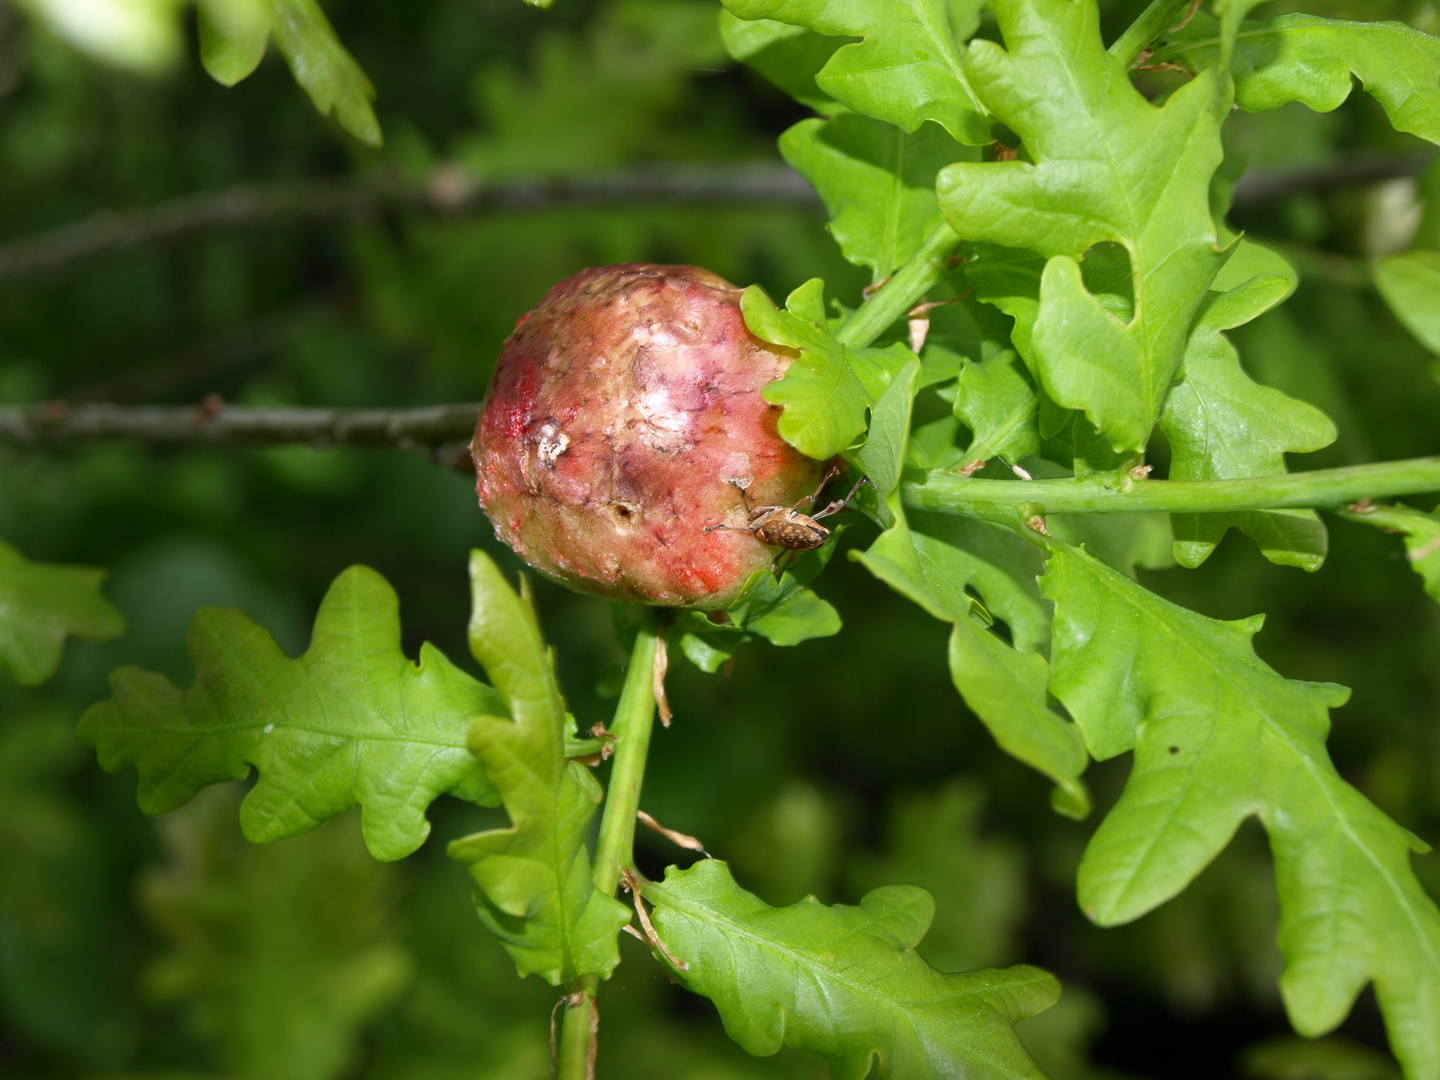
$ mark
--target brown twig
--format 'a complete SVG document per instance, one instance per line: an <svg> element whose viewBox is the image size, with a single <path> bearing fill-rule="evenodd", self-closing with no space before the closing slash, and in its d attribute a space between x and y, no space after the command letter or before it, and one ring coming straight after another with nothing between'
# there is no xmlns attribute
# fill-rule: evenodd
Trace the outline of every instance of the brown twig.
<svg viewBox="0 0 1440 1080"><path fill-rule="evenodd" d="M297 443L318 447L343 446L416 452L437 461L463 467L464 445L473 431L480 408L479 403L391 409L277 407L245 407L226 405L213 395L197 406L127 406L57 402L26 408L0 408L0 446L51 447L89 441L118 440L165 446L225 445L268 446Z"/></svg>
<svg viewBox="0 0 1440 1080"><path fill-rule="evenodd" d="M87 218L0 244L0 283L57 275L92 260L198 234L304 222L348 222L372 220L387 213L429 214L442 217L527 212L574 206L768 204L818 209L821 205L811 186L794 171L780 164L758 163L748 165L651 167L606 175L570 178L526 178L489 182L455 164L442 165L420 183L387 175L350 180L326 180L284 185L238 185L217 191L188 194L135 210L100 210Z"/></svg>

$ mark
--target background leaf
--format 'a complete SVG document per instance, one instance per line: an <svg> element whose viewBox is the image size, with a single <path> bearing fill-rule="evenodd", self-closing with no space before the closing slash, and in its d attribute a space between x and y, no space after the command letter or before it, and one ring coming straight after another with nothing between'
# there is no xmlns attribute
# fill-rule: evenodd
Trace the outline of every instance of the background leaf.
<svg viewBox="0 0 1440 1080"><path fill-rule="evenodd" d="M211 783L246 778L253 764L261 775L241 806L241 824L248 839L263 843L306 832L358 803L365 842L377 859L396 860L418 849L430 831L424 811L440 793L494 806L499 797L465 747L465 731L473 714L504 708L496 692L463 672L427 643L416 665L401 652L398 598L386 581L367 567L352 567L337 578L321 604L309 650L297 660L289 659L267 632L236 610L202 609L192 622L188 645L197 671L196 683L183 692L161 675L126 666L111 675L113 698L90 707L80 721L80 736L95 747L102 766L113 773L129 765L138 769L138 805L149 815L173 811Z"/></svg>
<svg viewBox="0 0 1440 1080"><path fill-rule="evenodd" d="M234 824L240 793L233 784L210 788L164 823L161 830L167 862L148 871L141 882L142 906L170 948L151 963L145 977L152 996L163 1002L183 1002L187 1026L218 1049L219 1065L239 1075L297 1080L331 1080L351 1068L361 1030L405 991L413 976L413 960L401 941L395 912L397 883L392 870L371 860L350 822L334 821L303 837L260 849L245 843Z"/></svg>
<svg viewBox="0 0 1440 1080"><path fill-rule="evenodd" d="M1440 252L1416 251L1381 259L1375 264L1373 272L1375 284L1400 322L1431 352L1440 355Z"/></svg>
<svg viewBox="0 0 1440 1080"><path fill-rule="evenodd" d="M1287 681L1256 658L1250 640L1262 619L1219 623L1170 604L1077 550L1055 543L1041 587L1056 604L1051 689L1077 720L1097 760L1134 748L1134 764L1124 794L1091 840L1079 870L1079 899L1090 918L1106 926L1134 919L1182 890L1229 841L1242 820L1256 813L1270 836L1281 907L1280 944L1287 963L1280 987L1291 1021L1302 1035L1321 1035L1342 1022L1365 983L1372 978L1394 1050L1410 1078L1428 1077L1440 1068L1440 912L1413 875L1409 854L1428 849L1339 777L1327 753L1328 709L1344 704L1349 692L1338 685Z"/></svg>
<svg viewBox="0 0 1440 1080"><path fill-rule="evenodd" d="M450 856L468 865L481 890L477 906L481 919L504 944L521 975L537 974L553 985L568 984L589 973L607 977L619 961L616 936L631 916L626 906L594 889L585 832L604 795L586 767L565 758L564 736L569 720L528 595L516 595L489 557L476 550L471 559L473 604L469 633L472 650L491 677L502 699L471 723L469 745L500 792L512 826L468 835L449 844Z"/></svg>
<svg viewBox="0 0 1440 1080"><path fill-rule="evenodd" d="M942 976L913 952L930 923L935 904L927 892L914 886L888 886L869 893L858 907L820 905L812 896L786 908L773 908L737 886L723 861L703 860L687 870L669 869L663 884L646 884L641 891L654 906L654 918L661 940L689 969L675 973L681 984L715 1002L729 1035L753 1055L767 1056L785 1044L815 1050L829 1061L836 1080L863 1080L878 1056L877 1077L958 1076L985 1078L1041 1077L1013 1032L1012 1024L1055 1003L1059 984L1049 975L1029 966Z"/></svg>
<svg viewBox="0 0 1440 1080"><path fill-rule="evenodd" d="M1046 392L1061 405L1082 410L1119 451L1142 451L1180 359L1197 302L1221 263L1209 203L1209 180L1221 157L1219 125L1229 104L1214 75L1203 74L1171 95L1162 108L1151 105L1132 87L1121 64L1102 46L1095 0L996 0L995 9L1009 51L983 40L972 43L967 71L985 107L1019 134L1032 161L950 165L940 175L938 191L946 220L966 239L1029 249L1046 257L1032 342L1036 371ZM1133 316L1121 320L1085 288L1079 261L1093 244L1120 243L1128 253L1133 275Z"/></svg>
<svg viewBox="0 0 1440 1080"><path fill-rule="evenodd" d="M6 542L0 540L0 666L5 666L22 686L35 686L51 676L59 663L65 636L76 636L89 641L105 641L124 633L124 616L99 593L104 570L30 562Z"/></svg>

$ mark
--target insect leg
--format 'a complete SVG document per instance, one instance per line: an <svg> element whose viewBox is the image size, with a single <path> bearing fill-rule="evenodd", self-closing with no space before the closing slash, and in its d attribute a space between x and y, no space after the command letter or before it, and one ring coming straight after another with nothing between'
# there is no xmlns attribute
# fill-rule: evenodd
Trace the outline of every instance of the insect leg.
<svg viewBox="0 0 1440 1080"><path fill-rule="evenodd" d="M740 493L745 511L748 518L752 517L754 512L749 501L748 494L749 480L743 483L736 479L732 479L727 482Z"/></svg>
<svg viewBox="0 0 1440 1080"><path fill-rule="evenodd" d="M702 531L706 534L716 530L755 532L754 529L748 526L732 526L721 523L707 527Z"/></svg>
<svg viewBox="0 0 1440 1080"><path fill-rule="evenodd" d="M823 491L827 484L843 471L841 466L832 464L825 471L818 486L812 494L798 501L792 509L798 510L801 505L813 504Z"/></svg>
<svg viewBox="0 0 1440 1080"><path fill-rule="evenodd" d="M825 517L844 509L856 495L862 485L870 483L867 477L862 476L843 500L833 502L817 513L810 516L814 520Z"/></svg>

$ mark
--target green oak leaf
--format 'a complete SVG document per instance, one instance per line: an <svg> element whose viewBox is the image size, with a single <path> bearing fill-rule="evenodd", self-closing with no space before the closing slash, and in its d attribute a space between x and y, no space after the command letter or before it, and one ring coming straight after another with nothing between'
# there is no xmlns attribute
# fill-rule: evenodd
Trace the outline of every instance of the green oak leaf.
<svg viewBox="0 0 1440 1080"><path fill-rule="evenodd" d="M815 79L818 88L852 110L893 124L907 132L915 132L926 121L935 121L960 142L979 146L993 141L984 116L967 83L962 49L952 34L946 0L725 0L725 8L742 20L771 20L806 28L830 37L857 37L863 40L838 47Z"/></svg>
<svg viewBox="0 0 1440 1080"><path fill-rule="evenodd" d="M823 281L813 278L790 294L783 309L778 309L760 287L752 284L741 296L741 307L749 330L759 339L796 350L798 356L782 377L764 388L765 400L784 408L776 427L784 439L810 458L825 460L850 447L866 426L866 410L880 399L896 372L914 355L898 342L886 349L854 348L839 343L829 331L823 305Z"/></svg>
<svg viewBox="0 0 1440 1080"><path fill-rule="evenodd" d="M1329 445L1337 436L1335 425L1321 410L1274 389L1254 383L1242 369L1237 352L1221 332L1250 321L1290 296L1295 278L1263 273L1227 290L1209 292L1185 352L1184 378L1172 389L1159 422L1173 449L1169 477L1175 480L1237 479L1285 474L1285 452L1313 452ZM1324 524L1310 510L1267 510L1222 514L1174 514L1175 558L1186 567L1200 566L1232 526L1253 538L1269 561L1315 571L1323 562L1328 546ZM1228 265L1216 285L1230 285Z"/></svg>
<svg viewBox="0 0 1440 1080"><path fill-rule="evenodd" d="M986 460L996 456L1012 464L1038 453L1040 448L1037 394L1015 352L1006 350L977 363L968 363L959 375L954 413L972 431L972 441L962 457L965 461Z"/></svg>
<svg viewBox="0 0 1440 1080"><path fill-rule="evenodd" d="M893 523L868 550L852 556L888 585L936 617L954 624L949 653L951 675L962 697L1004 751L1052 779L1057 785L1051 804L1066 816L1084 817L1090 809L1089 795L1080 777L1089 762L1080 731L1047 706L1048 664L1039 653L1048 632L1048 618L1033 587L1037 558L1035 550L1010 529L970 518L905 510L892 498ZM1006 621L1018 649L973 621L993 613ZM986 606L979 607L966 588L975 588Z"/></svg>
<svg viewBox="0 0 1440 1080"><path fill-rule="evenodd" d="M1237 106L1262 113L1295 101L1325 113L1341 105L1350 95L1355 77L1384 108L1394 128L1440 144L1440 39L1398 22L1367 22L1326 19L1304 14L1284 14L1263 23L1242 25L1236 37L1230 66ZM1220 57L1221 35L1216 21L1202 13L1156 48L1151 63L1175 63L1194 73L1209 69Z"/></svg>
<svg viewBox="0 0 1440 1080"><path fill-rule="evenodd" d="M342 127L362 142L378 148L382 143L381 131L371 104L375 92L368 78L337 37L317 0L199 0L199 31L202 63L211 76L224 85L233 86L253 73L263 57L268 39L272 34L294 77L323 116L333 111Z"/></svg>
<svg viewBox="0 0 1440 1080"><path fill-rule="evenodd" d="M1044 1080L1012 1029L1015 1022L1043 1011L1059 999L1059 982L1050 974L1026 965L945 975L928 966L914 951L931 923L935 903L928 892L915 886L893 885L870 891L857 906L824 906L811 897L777 909L737 886L724 862L704 860L685 870L670 868L663 883L642 884L642 894L653 906L657 935L668 951L687 966L673 973L683 986L714 1001L728 1034L750 1054L767 1057L786 1045L809 1049L825 1057L836 1080L963 1076L969 1080Z"/></svg>
<svg viewBox="0 0 1440 1080"><path fill-rule="evenodd" d="M744 20L722 9L719 22L721 36L727 51L733 59L752 68L797 101L825 116L832 116L845 109L816 85L816 77L843 42L794 25L768 19Z"/></svg>
<svg viewBox="0 0 1440 1080"><path fill-rule="evenodd" d="M937 618L950 622L982 612L1004 620L1017 647L1026 652L1043 649L1049 634L1049 617L1033 584L1039 568L1037 552L1009 527L966 517L904 509L893 495L890 501L896 521L865 551L850 554L872 573ZM966 589L974 587L984 605L980 609Z"/></svg>
<svg viewBox="0 0 1440 1080"><path fill-rule="evenodd" d="M1414 508L1403 506L1380 506L1367 508L1362 512L1351 512L1344 514L1349 520L1362 522L1389 531L1403 534L1407 557L1416 572L1422 577L1426 593L1440 602L1440 508L1428 514Z"/></svg>
<svg viewBox="0 0 1440 1080"><path fill-rule="evenodd" d="M1376 285L1392 311L1400 321L1430 352L1440 355L1440 252L1414 251L1379 260L1374 266L1373 274Z"/></svg>
<svg viewBox="0 0 1440 1080"><path fill-rule="evenodd" d="M1223 263L1209 204L1209 182L1222 157L1218 127L1229 109L1227 86L1213 71L1203 73L1157 107L1138 94L1119 60L1107 53L1101 40L1095 0L995 0L994 8L1009 51L985 40L972 42L967 70L982 104L1020 136L1031 161L952 165L941 171L938 187L942 211L955 230L968 240L1028 249L1045 257L1031 342L1036 373L1050 398L1067 408L1082 409L1118 451L1142 451L1182 358L1186 337L1205 288ZM1086 288L1079 261L1093 245L1117 243L1127 252L1132 276L1132 314L1123 318Z"/></svg>
<svg viewBox="0 0 1440 1080"><path fill-rule="evenodd" d="M1258 659L1251 641L1263 619L1219 622L1172 605L1075 548L1054 541L1041 591L1055 603L1051 690L1081 726L1092 755L1103 760L1133 748L1135 760L1123 795L1092 838L1079 868L1080 905L1098 924L1113 925L1136 918L1183 890L1229 841L1244 818L1256 814L1271 838L1281 910L1279 941L1286 965L1279 987L1292 1023L1303 1036L1321 1035L1341 1023L1366 981L1373 980L1395 1054L1412 1080L1434 1076L1440 1068L1440 912L1412 873L1409 852L1429 850L1341 778L1327 754L1328 712L1349 697L1343 686L1288 681Z"/></svg>
<svg viewBox="0 0 1440 1080"><path fill-rule="evenodd" d="M370 1025L407 991L415 969L398 913L400 890L396 870L372 860L349 820L332 819L315 831L280 845L247 845L235 823L241 785L229 784L208 788L182 810L164 820L157 831L168 859L139 877L140 905L168 947L148 962L143 983L159 1001L178 1009L218 1053L229 1076L330 1080L346 1075Z"/></svg>
<svg viewBox="0 0 1440 1080"><path fill-rule="evenodd" d="M473 710L468 745L500 793L512 826L469 835L449 844L450 857L467 864L478 885L477 909L481 918L509 952L521 975L537 974L553 985L569 985L583 975L608 976L619 960L616 936L631 916L625 905L595 889L585 835L604 794L587 768L566 758L565 735L570 722L526 587L517 596L490 557L476 550L471 556L472 606L469 636L472 652L494 682L499 700L484 710Z"/></svg>
<svg viewBox="0 0 1440 1080"><path fill-rule="evenodd" d="M1043 656L1032 652L1021 652L969 618L957 618L948 647L951 677L969 708L980 718L1002 749L1015 758L1033 767L1057 784L1050 801L1057 812L1076 819L1087 817L1091 807L1089 792L1080 778L1090 761L1079 729L1048 706L1049 664Z"/></svg>
<svg viewBox="0 0 1440 1080"><path fill-rule="evenodd" d="M21 686L34 686L51 677L59 664L64 640L68 635L95 642L112 639L124 632L125 621L121 613L100 594L99 587L106 573L101 569L31 562L4 541L0 541L0 666L8 669Z"/></svg>
<svg viewBox="0 0 1440 1080"><path fill-rule="evenodd" d="M834 552L841 529L837 528L828 542L819 547L787 559L784 569L778 575L771 569L757 571L747 583L738 599L727 609L732 625L715 627L699 612L684 613L695 626L703 623L712 631L734 634L736 630L760 636L779 646L791 646L812 638L832 636L841 629L841 618L836 610L807 587L827 565Z"/></svg>
<svg viewBox="0 0 1440 1080"><path fill-rule="evenodd" d="M340 574L321 603L309 649L296 660L285 655L271 635L239 611L204 607L192 620L187 642L198 676L183 692L162 675L126 666L111 673L112 698L89 707L80 720L79 735L96 748L101 766L112 773L132 764L139 773L138 803L147 815L172 812L209 784L246 778L253 764L260 776L240 808L241 827L250 841L267 842L306 833L328 818L360 804L362 833L373 856L387 862L419 849L431 829L424 810L440 793L485 805L498 803L496 791L466 747L465 733L474 714L504 707L496 691L469 676L428 643L421 647L418 665L401 652L398 598L387 582L372 569L357 565Z"/></svg>
<svg viewBox="0 0 1440 1080"><path fill-rule="evenodd" d="M830 214L829 228L849 262L871 267L876 283L889 276L915 254L941 220L934 186L939 168L957 161L978 159L977 152L954 141L940 128L928 124L910 135L889 124L850 112L831 120L813 119L802 121L783 133L778 143L783 157L815 187Z"/></svg>

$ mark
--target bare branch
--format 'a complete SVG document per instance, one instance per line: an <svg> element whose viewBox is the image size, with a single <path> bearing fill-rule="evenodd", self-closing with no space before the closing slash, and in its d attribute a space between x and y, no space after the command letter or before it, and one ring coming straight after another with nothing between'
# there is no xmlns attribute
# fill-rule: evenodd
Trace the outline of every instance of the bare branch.
<svg viewBox="0 0 1440 1080"><path fill-rule="evenodd" d="M0 283L62 274L92 260L203 233L285 225L296 222L347 222L373 220L387 213L428 214L442 217L531 212L574 206L673 205L773 205L818 210L821 204L806 180L784 165L761 163L736 166L669 166L566 179L534 178L487 182L452 162L435 169L423 183L379 175L351 181L318 181L289 185L245 185L177 197L149 207L124 211L104 210L79 221L0 244ZM1233 206L1241 211L1256 208L1298 191L1323 191L1419 174L1433 158L1430 153L1365 157L1317 167L1247 172L1235 185Z"/></svg>
<svg viewBox="0 0 1440 1080"><path fill-rule="evenodd" d="M1322 165L1280 169L1259 169L1248 171L1237 180L1233 193L1233 207L1239 210L1250 210L1302 191L1322 192L1344 187L1359 186L1395 179L1419 176L1434 158L1433 152L1423 152L1405 155L1370 155Z"/></svg>
<svg viewBox="0 0 1440 1080"><path fill-rule="evenodd" d="M423 184L387 177L273 186L239 185L219 191L180 196L150 207L120 212L105 210L80 221L0 244L0 282L59 274L90 260L201 233L301 222L366 221L387 212L420 213L448 216L530 212L566 206L768 204L818 209L820 202L807 182L787 166L765 163L739 166L669 167L569 179L526 179L486 182L456 164L438 167Z"/></svg>
<svg viewBox="0 0 1440 1080"><path fill-rule="evenodd" d="M0 446L51 447L89 441L122 440L161 446L184 447L207 445L264 446L302 444L314 447L346 446L373 449L397 449L420 453L443 463L466 468L465 445L473 432L481 406L477 403L410 408L364 409L230 406L213 397L198 406L120 406L108 404L69 405L61 401L29 408L0 408Z"/></svg>

